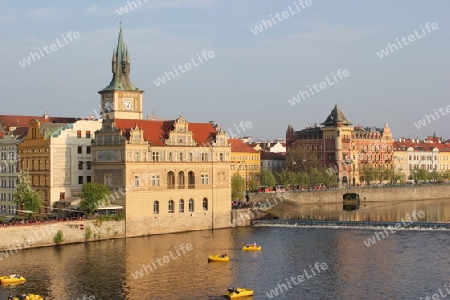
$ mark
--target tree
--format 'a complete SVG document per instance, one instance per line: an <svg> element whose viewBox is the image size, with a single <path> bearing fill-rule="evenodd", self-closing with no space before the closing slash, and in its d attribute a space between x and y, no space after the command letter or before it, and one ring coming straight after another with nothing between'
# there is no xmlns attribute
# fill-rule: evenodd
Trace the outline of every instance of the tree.
<svg viewBox="0 0 450 300"><path fill-rule="evenodd" d="M109 189L104 185L95 182L91 182L83 185L81 195L80 208L84 211L89 215L93 213L101 204L108 205L110 201L106 198L109 194Z"/></svg>
<svg viewBox="0 0 450 300"><path fill-rule="evenodd" d="M450 170L445 171L442 175L442 179L446 179L446 180L450 179Z"/></svg>
<svg viewBox="0 0 450 300"><path fill-rule="evenodd" d="M13 195L14 202L18 205L18 207L25 210L29 210L38 213L42 204L42 200L39 193L35 190L33 188L31 184L29 173L25 170L21 170L18 175L18 180L19 182Z"/></svg>
<svg viewBox="0 0 450 300"><path fill-rule="evenodd" d="M268 170L263 170L262 169L260 178L261 180L261 185L271 187L275 185L276 184L276 180L272 172Z"/></svg>
<svg viewBox="0 0 450 300"><path fill-rule="evenodd" d="M298 172L297 179L298 183L302 186L309 186L311 183L310 177L308 173L306 172L300 172L299 174Z"/></svg>
<svg viewBox="0 0 450 300"><path fill-rule="evenodd" d="M232 197L233 201L235 199L240 199L243 197L245 189L245 181L239 174L235 173L231 178Z"/></svg>
<svg viewBox="0 0 450 300"><path fill-rule="evenodd" d="M433 170L433 172L428 173L428 179L434 181L432 182L437 182L442 180L442 175L438 172L435 170Z"/></svg>
<svg viewBox="0 0 450 300"><path fill-rule="evenodd" d="M322 174L323 180L323 182L325 186L337 186L339 185L338 180L339 179L337 174L334 172L327 172L327 170L323 170L323 176Z"/></svg>
<svg viewBox="0 0 450 300"><path fill-rule="evenodd" d="M424 181L428 179L428 172L424 169L415 169L413 173L413 178L417 184L418 179L419 180Z"/></svg>
<svg viewBox="0 0 450 300"><path fill-rule="evenodd" d="M295 185L296 177L295 179L294 173L286 169L283 169L282 172L277 173L275 174L276 180L278 183L285 187L289 186L290 185Z"/></svg>
<svg viewBox="0 0 450 300"><path fill-rule="evenodd" d="M249 190L252 191L257 190L258 186L258 182L254 179L251 179L249 183Z"/></svg>
<svg viewBox="0 0 450 300"><path fill-rule="evenodd" d="M313 168L309 171L310 183L314 185L315 184L323 183L324 179L323 176L324 174L317 169L315 168Z"/></svg>
<svg viewBox="0 0 450 300"><path fill-rule="evenodd" d="M377 176L377 172L375 167L364 165L361 169L361 174L362 174L367 185L371 185L370 184Z"/></svg>

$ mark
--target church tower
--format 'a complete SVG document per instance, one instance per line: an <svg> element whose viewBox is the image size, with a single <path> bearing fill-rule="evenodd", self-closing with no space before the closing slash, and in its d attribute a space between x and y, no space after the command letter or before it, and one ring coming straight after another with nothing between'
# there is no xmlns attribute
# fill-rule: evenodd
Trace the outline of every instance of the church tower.
<svg viewBox="0 0 450 300"><path fill-rule="evenodd" d="M113 76L111 81L108 86L98 92L100 95L100 106L101 104L103 118L109 117L112 119L142 119L142 95L144 91L136 87L131 83L130 76L130 62L128 50L123 40L122 27L120 24L120 28L117 47L113 52L112 61L112 70Z"/></svg>

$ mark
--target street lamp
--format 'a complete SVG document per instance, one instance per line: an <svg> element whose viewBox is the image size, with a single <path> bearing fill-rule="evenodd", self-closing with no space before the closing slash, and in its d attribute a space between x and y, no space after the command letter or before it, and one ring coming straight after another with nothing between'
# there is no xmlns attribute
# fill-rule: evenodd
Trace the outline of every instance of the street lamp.
<svg viewBox="0 0 450 300"><path fill-rule="evenodd" d="M304 166L306 166L305 170L302 171L304 171L308 172L306 164L307 160L306 159L302 159L302 161L301 161ZM303 169L303 167L301 168Z"/></svg>
<svg viewBox="0 0 450 300"><path fill-rule="evenodd" d="M401 165L400 165L402 160L405 158L401 158L397 156L394 156L394 160L397 159L399 163L399 165L398 169L399 173L403 173L401 172L403 169ZM394 170L394 177L396 177L395 174L395 167Z"/></svg>
<svg viewBox="0 0 450 300"><path fill-rule="evenodd" d="M242 165L246 166L245 167L245 188L246 192L248 188L247 173L247 166L245 160L244 162L240 161L239 163L238 172L239 176L240 174L240 170Z"/></svg>

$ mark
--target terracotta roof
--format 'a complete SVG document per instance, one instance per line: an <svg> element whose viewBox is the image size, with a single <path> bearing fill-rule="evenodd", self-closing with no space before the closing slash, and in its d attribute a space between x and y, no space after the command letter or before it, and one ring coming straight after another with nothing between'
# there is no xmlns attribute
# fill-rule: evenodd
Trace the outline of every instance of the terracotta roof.
<svg viewBox="0 0 450 300"><path fill-rule="evenodd" d="M125 119L115 119L114 122L116 127L126 134L128 140L130 130L137 126L144 131L144 139L152 145L157 145L161 146L165 145L164 142L169 136L169 132L175 127L173 125L176 120L168 120L164 121L158 120L147 120ZM213 126L209 123L188 123L188 128L193 134L193 139L197 142L198 146L207 145L209 144L209 137L215 138L215 134L216 132Z"/></svg>
<svg viewBox="0 0 450 300"><path fill-rule="evenodd" d="M13 115L0 115L0 124L5 130L9 127L28 127L28 124L31 119L36 119L42 123L74 123L81 118L65 117L52 117L48 116L46 119L44 116L35 116Z"/></svg>
<svg viewBox="0 0 450 300"><path fill-rule="evenodd" d="M215 134L216 132L213 126L209 123L188 123L188 126L189 130L193 132L194 141L195 139L199 145L205 145L209 144L209 140L211 136L212 137L215 138Z"/></svg>
<svg viewBox="0 0 450 300"><path fill-rule="evenodd" d="M412 140L409 140L405 141L396 141L393 143L394 149L399 150L405 150L410 147L411 147L416 151L431 151L435 148L438 148L440 152L441 151L448 151L449 147L450 146L440 143L435 143L415 142L410 141Z"/></svg>
<svg viewBox="0 0 450 300"><path fill-rule="evenodd" d="M231 145L231 152L241 152L260 153L247 144L243 142L239 139L230 139L228 140Z"/></svg>

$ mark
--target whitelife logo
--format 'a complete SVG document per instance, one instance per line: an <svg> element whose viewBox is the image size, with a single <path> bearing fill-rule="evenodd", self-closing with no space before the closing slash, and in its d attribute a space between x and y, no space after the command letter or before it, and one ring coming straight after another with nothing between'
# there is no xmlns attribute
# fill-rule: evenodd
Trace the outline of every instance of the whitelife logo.
<svg viewBox="0 0 450 300"><path fill-rule="evenodd" d="M294 2L295 8L293 10L291 6L288 6L288 11L284 11L280 14L281 13L276 13L274 19L273 15L270 15L270 20L261 20L261 23L253 28L250 29L253 34L256 35L263 32L264 30L269 28L277 24L275 18L280 22L302 11L302 9L305 10L307 6L308 7L312 5L312 0L307 0L305 1L301 0L297 2Z"/></svg>
<svg viewBox="0 0 450 300"><path fill-rule="evenodd" d="M328 265L325 262L321 263L316 261L314 267L310 266L310 271L308 274L308 270L304 269L303 271L304 275L300 273L297 277L291 276L291 279L285 278L286 283L280 283L273 289L265 294L271 299L292 288L291 281L295 286L305 281L310 279L324 271L328 269Z"/></svg>
<svg viewBox="0 0 450 300"><path fill-rule="evenodd" d="M388 230L390 230L391 234L395 234L398 229L399 231L402 227L406 228L412 225L413 223L418 221L418 219L422 219L426 216L424 211L419 211L416 216L416 212L415 210L411 213L411 217L408 213L406 219L410 222L408 223L407 224L403 218L401 218L401 223L397 223L393 226L388 225L388 227L384 229L384 233L381 231L377 232L371 237L363 241L367 248L368 247L377 243L377 240L380 241L385 238L389 236Z"/></svg>
<svg viewBox="0 0 450 300"><path fill-rule="evenodd" d="M49 46L43 46L42 49L38 46L38 53L36 52L30 52L30 55L21 61L18 62L21 67L24 68L37 60L38 60L44 57L44 52L48 55L63 47L67 45L71 42L80 38L80 34L77 30L72 33L72 31L69 31L66 35L62 35L64 43L61 42L59 38L56 39L56 43L54 43Z"/></svg>
<svg viewBox="0 0 450 300"><path fill-rule="evenodd" d="M328 87L333 85L339 81L336 77L337 75L341 81L345 78L349 76L350 76L350 72L346 69L342 70L341 69L337 70L336 75L333 72L331 73L334 80L334 82L329 79L327 75L326 79L326 82L324 81L317 84L314 83L312 86L308 85L309 93L306 91L299 90L299 92L296 96L291 98L292 99L288 99L288 101L293 107L296 103L300 103L302 99L305 100L305 99L310 97L310 96L314 95L314 91L318 93L322 90L326 89Z"/></svg>
<svg viewBox="0 0 450 300"><path fill-rule="evenodd" d="M418 123L415 122L414 124L417 129L421 129L423 127L427 126L427 124L430 124L438 119L440 119L440 115L438 114L438 110L442 116L446 116L448 112L449 114L450 112L450 105L447 105L445 108L446 113L445 111L444 113L444 108L440 107L436 112L436 109L433 109L434 113L434 115L432 114L425 114L425 117L417 122Z"/></svg>
<svg viewBox="0 0 450 300"><path fill-rule="evenodd" d="M400 40L396 37L397 44L393 43L395 44L388 43L386 48L382 49L378 52L375 53L381 58L379 59L383 58L391 53L393 53L397 51L405 46L406 46L415 41L427 35L427 32L431 34L431 29L433 30L437 30L439 25L435 22L431 23L429 22L428 21L425 25L425 29L420 25L421 30L423 34L424 35L420 35L420 33L416 30L414 30L414 34L410 34L407 38L403 36ZM403 42L403 47L402 45Z"/></svg>
<svg viewBox="0 0 450 300"><path fill-rule="evenodd" d="M153 81L156 86L158 87L166 83L166 77L168 82L176 77L180 76L180 73L178 73L178 69L181 73L185 73L193 68L192 67L192 66L196 67L202 64L207 61L208 61L208 58L214 58L215 54L213 50L203 50L202 54L200 56L197 52L197 58L200 63L197 63L195 59L191 58L192 65L189 61L183 65L179 64L177 67L173 66L173 71L175 72L176 76L175 76L173 72L169 71L169 72L166 71L163 76L160 77Z"/></svg>
<svg viewBox="0 0 450 300"><path fill-rule="evenodd" d="M175 247L176 256L171 252L173 251L169 251L169 255L165 255L162 259L158 257L159 258L153 259L151 260L151 264L147 265L142 265L141 269L131 274L133 278L137 280L138 279L142 277L146 274L149 274L149 271L152 272L158 268L158 267L155 262L156 261L160 267L161 267L168 263L172 260L178 259L182 254L186 254L187 251L192 251L193 249L193 245L189 243L185 244L181 244L178 250L178 247ZM183 253L180 253L180 249L181 251Z"/></svg>

